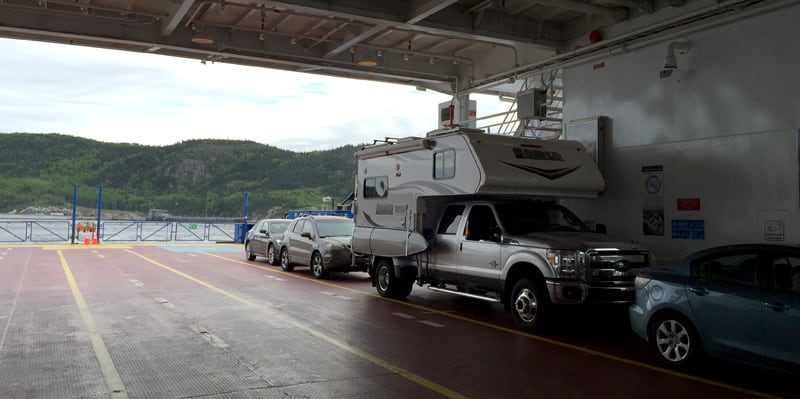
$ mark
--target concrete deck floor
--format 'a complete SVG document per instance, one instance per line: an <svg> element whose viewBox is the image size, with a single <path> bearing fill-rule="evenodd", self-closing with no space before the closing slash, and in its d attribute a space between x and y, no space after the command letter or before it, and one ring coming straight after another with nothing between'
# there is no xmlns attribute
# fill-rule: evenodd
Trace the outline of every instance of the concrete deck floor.
<svg viewBox="0 0 800 399"><path fill-rule="evenodd" d="M290 274L259 259L247 263L241 245L100 245L94 246L0 246L0 398L456 398L553 398L800 397L798 386L790 377L724 364L709 364L691 375L660 368L642 340L632 334L624 319L593 315L563 317L559 326L543 336L517 331L501 306L440 294L416 286L407 301L380 299L364 273L334 274L331 280L314 280L306 268L299 266Z"/></svg>

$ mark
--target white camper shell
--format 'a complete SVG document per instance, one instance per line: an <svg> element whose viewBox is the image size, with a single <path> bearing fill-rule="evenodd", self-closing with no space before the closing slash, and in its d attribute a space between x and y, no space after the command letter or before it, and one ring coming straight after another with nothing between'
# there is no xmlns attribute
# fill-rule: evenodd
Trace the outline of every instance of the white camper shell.
<svg viewBox="0 0 800 399"><path fill-rule="evenodd" d="M633 300L633 269L649 264L649 252L631 243L609 241L605 235L588 229L578 217L554 202L561 198L594 198L604 189L604 178L583 145L577 141L549 140L486 134L477 130L458 128L430 133L425 137L412 137L366 147L356 153L357 165L354 211L355 227L352 243L353 252L371 255L370 275L382 296L405 297L411 292L414 281L433 290L504 303L513 310L514 319L521 328L529 330L535 327L550 304L570 304L590 302L628 303ZM535 223L549 216L553 220L543 227Z"/></svg>
<svg viewBox="0 0 800 399"><path fill-rule="evenodd" d="M435 217L437 213L426 211L425 206L438 200L469 196L576 198L594 198L604 189L604 180L596 165L581 143L573 141L545 140L486 134L479 130L464 128L430 133L426 138L412 137L401 139L396 142L368 147L356 153L358 164L356 195L357 207L355 214L356 226L353 243L355 251L381 256L408 256L428 249L422 234L426 226L424 216Z"/></svg>

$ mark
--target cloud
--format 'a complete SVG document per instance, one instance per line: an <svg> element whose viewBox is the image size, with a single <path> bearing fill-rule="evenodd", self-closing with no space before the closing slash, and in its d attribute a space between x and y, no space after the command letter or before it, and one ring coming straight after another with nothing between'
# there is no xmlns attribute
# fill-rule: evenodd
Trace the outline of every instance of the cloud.
<svg viewBox="0 0 800 399"><path fill-rule="evenodd" d="M170 145L184 140L208 138L250 140L294 151L307 151L333 148L346 144L359 144L385 137L419 136L437 127L437 105L451 98L441 93L416 91L413 87L217 63L202 64L196 60L56 44L0 39L0 49L5 59L0 68L0 131L42 133L55 132L85 137L105 142L126 142L150 145ZM496 106L490 97L486 102L486 110L493 113Z"/></svg>

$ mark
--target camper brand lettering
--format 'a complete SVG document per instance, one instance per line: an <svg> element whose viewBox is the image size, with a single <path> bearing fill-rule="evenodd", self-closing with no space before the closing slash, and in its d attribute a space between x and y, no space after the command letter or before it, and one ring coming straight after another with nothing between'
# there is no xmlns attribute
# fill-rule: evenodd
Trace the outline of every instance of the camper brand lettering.
<svg viewBox="0 0 800 399"><path fill-rule="evenodd" d="M540 150L536 150L519 147L515 147L513 150L514 154L517 159L549 160L550 161L564 161L563 157L560 153L552 151Z"/></svg>
<svg viewBox="0 0 800 399"><path fill-rule="evenodd" d="M382 204L378 203L376 207L376 214L381 215L392 215L394 211L394 207L393 204Z"/></svg>

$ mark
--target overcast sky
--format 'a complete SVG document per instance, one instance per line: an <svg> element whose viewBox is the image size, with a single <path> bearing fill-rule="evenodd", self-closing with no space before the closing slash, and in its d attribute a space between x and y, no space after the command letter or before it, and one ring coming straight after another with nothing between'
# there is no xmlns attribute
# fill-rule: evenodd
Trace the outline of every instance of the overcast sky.
<svg viewBox="0 0 800 399"><path fill-rule="evenodd" d="M335 148L344 144L359 144L385 137L419 136L437 127L437 105L450 100L450 96L431 91L421 92L413 87L233 65L154 55L16 40L0 39L0 54L4 55L0 67L0 132L59 133L109 142L121 142L151 145L170 145L184 140L208 138L250 140L294 151L306 151ZM486 96L472 97L478 101L478 116L509 109L507 105Z"/></svg>

